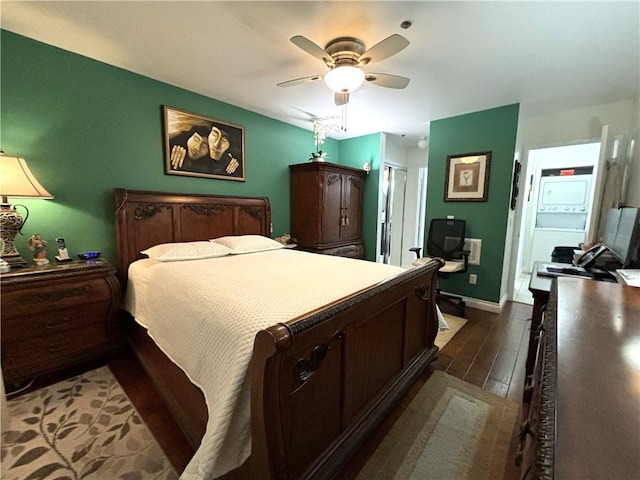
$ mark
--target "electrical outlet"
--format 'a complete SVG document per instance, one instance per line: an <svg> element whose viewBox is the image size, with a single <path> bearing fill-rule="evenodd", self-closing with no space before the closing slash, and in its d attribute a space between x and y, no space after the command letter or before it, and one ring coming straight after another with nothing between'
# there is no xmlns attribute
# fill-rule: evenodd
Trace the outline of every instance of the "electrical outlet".
<svg viewBox="0 0 640 480"><path fill-rule="evenodd" d="M477 284L477 274L470 274L469 277L469 283L474 285Z"/></svg>

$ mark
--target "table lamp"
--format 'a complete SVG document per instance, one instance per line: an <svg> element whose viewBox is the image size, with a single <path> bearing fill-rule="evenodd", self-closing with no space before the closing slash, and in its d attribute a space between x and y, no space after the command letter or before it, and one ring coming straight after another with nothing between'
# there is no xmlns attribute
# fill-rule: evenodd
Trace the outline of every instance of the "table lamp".
<svg viewBox="0 0 640 480"><path fill-rule="evenodd" d="M26 266L27 262L21 257L14 244L15 237L21 230L29 214L28 210L24 205L20 205L27 211L27 216L24 220L13 204L8 204L8 197L27 198L39 198L50 199L54 198L38 181L32 174L23 158L7 155L0 151L0 193L2 200L0 207L0 238L2 242L1 259L7 262L12 268Z"/></svg>

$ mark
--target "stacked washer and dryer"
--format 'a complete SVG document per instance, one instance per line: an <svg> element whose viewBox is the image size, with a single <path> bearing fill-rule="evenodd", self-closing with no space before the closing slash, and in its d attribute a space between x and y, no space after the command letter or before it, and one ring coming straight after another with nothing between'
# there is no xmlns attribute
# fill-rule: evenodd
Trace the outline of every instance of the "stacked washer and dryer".
<svg viewBox="0 0 640 480"><path fill-rule="evenodd" d="M550 168L541 170L540 183L538 191L537 205L532 247L532 261L542 260L550 261L553 250L558 246L573 246L577 248L579 244L585 241L590 218L590 209L593 193L593 166L584 166L567 168Z"/></svg>

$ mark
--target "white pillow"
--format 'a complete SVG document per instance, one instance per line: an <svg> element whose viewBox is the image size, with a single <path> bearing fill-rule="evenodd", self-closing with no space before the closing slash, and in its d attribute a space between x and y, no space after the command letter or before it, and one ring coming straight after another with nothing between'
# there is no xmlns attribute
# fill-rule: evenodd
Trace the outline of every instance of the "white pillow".
<svg viewBox="0 0 640 480"><path fill-rule="evenodd" d="M140 252L152 259L163 262L200 259L225 256L231 254L231 250L223 245L206 241L195 241L191 242L183 242L159 244Z"/></svg>
<svg viewBox="0 0 640 480"><path fill-rule="evenodd" d="M211 242L217 244L225 246L231 249L231 254L240 254L258 252L284 248L284 245L268 237L257 235L240 235L236 236L228 236L211 239Z"/></svg>

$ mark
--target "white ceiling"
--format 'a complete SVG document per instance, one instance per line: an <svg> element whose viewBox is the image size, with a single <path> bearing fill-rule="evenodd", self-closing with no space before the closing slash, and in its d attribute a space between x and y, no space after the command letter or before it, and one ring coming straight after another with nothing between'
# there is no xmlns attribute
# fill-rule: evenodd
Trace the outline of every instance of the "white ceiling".
<svg viewBox="0 0 640 480"><path fill-rule="evenodd" d="M347 131L330 136L344 138L378 132L406 135L407 143L427 135L430 121L520 101L523 114L536 114L628 99L638 95L640 80L640 10L638 1L569 2L461 2L449 1L375 2L311 1L297 2L145 1L23 2L3 0L0 6L1 28L161 81L309 129L313 118L340 118L340 108L334 106L331 92L321 81L287 88L276 87L278 82L326 72L325 64L293 45L288 38L301 34L323 47L329 40L341 36L357 36L369 47L396 32L404 36L412 43L398 54L366 68L368 72L391 73L412 79L406 90L395 90L367 84L352 94L347 113ZM405 31L399 25L407 19L414 24Z"/></svg>

